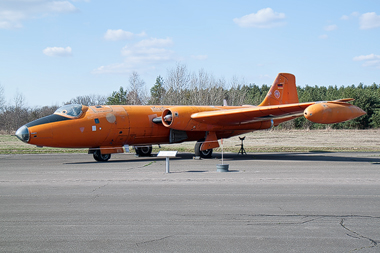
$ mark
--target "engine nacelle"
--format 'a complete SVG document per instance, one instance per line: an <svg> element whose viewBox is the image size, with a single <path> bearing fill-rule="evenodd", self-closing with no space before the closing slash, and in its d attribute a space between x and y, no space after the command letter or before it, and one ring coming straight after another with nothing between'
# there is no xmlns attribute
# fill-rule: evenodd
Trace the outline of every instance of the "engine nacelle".
<svg viewBox="0 0 380 253"><path fill-rule="evenodd" d="M317 103L310 106L305 109L304 114L305 118L315 123L329 124L338 123L353 119L366 114L363 110L358 107L351 104L346 103L342 102L326 102L322 103Z"/></svg>
<svg viewBox="0 0 380 253"><path fill-rule="evenodd" d="M176 107L171 107L165 110L162 114L162 122L164 126L172 129L181 130L185 131L194 130L198 127L199 123L191 119L191 115L195 113L199 112L199 108L188 106L174 106ZM196 129L199 130L201 129Z"/></svg>

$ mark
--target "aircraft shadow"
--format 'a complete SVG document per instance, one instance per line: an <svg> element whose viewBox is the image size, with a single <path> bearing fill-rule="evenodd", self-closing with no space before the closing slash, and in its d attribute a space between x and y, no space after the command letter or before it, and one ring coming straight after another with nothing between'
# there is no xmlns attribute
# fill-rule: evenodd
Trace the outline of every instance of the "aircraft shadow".
<svg viewBox="0 0 380 253"><path fill-rule="evenodd" d="M299 152L295 153L257 153L245 155L229 154L224 154L224 161L233 160L248 160L255 161L259 160L278 161L318 161L341 162L361 162L380 163L380 154L376 157L358 157L354 155L350 155L350 153L330 152ZM214 154L217 156L219 155L221 158L221 154ZM344 155L338 155L340 154L346 154Z"/></svg>

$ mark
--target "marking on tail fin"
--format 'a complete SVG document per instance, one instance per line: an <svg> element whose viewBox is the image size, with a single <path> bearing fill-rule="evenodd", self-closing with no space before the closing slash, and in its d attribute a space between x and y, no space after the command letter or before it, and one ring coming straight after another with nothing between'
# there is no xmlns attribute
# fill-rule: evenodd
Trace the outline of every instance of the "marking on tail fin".
<svg viewBox="0 0 380 253"><path fill-rule="evenodd" d="M278 100L280 97L280 93L277 89L274 93L274 95Z"/></svg>

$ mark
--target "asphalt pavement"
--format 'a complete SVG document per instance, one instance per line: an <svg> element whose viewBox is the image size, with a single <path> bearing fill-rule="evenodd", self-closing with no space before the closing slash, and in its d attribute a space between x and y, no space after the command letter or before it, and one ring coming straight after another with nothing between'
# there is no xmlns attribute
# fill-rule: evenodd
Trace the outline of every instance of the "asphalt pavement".
<svg viewBox="0 0 380 253"><path fill-rule="evenodd" d="M114 155L108 163L96 163L89 154L0 155L0 252L380 252L380 153L330 153L318 152L313 153L258 153L241 156L234 154L224 154L223 164L229 164L229 172L217 172L216 165L221 163L220 154L215 154L216 158L197 160L189 153L181 153L175 158L170 159L170 173L165 173L165 158L150 157L139 158L129 154Z"/></svg>

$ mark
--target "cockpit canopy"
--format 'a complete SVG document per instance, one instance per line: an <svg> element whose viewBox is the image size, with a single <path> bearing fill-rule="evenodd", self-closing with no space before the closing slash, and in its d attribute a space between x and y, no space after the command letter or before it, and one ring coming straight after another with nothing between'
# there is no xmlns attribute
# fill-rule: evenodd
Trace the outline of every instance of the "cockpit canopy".
<svg viewBox="0 0 380 253"><path fill-rule="evenodd" d="M78 104L67 104L69 105L65 105L57 109L54 113L55 114L63 116L70 118L76 118L80 117L83 112L83 106Z"/></svg>

